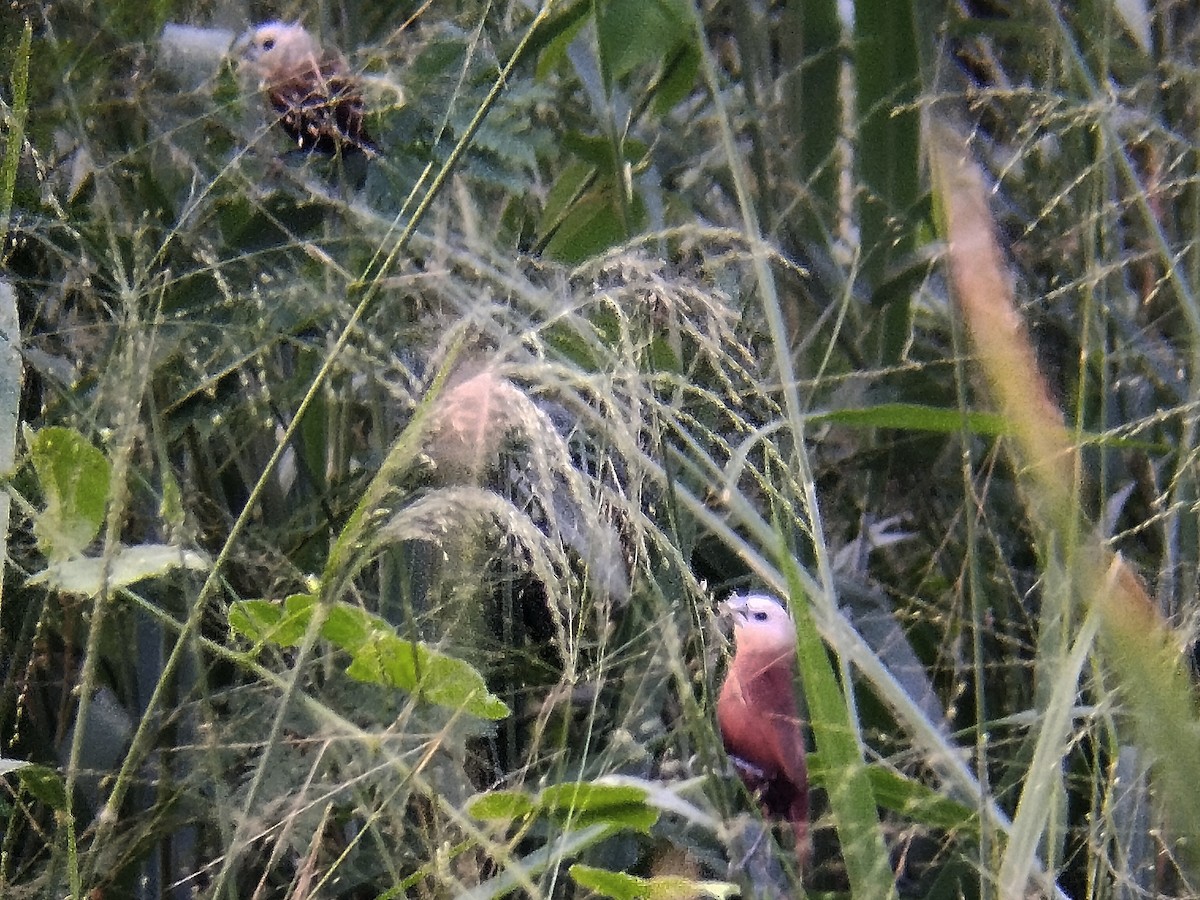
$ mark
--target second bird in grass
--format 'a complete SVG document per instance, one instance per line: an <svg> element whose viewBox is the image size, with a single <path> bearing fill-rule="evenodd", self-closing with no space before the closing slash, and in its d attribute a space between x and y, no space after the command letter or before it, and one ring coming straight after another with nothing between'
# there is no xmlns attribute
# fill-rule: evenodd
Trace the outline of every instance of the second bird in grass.
<svg viewBox="0 0 1200 900"><path fill-rule="evenodd" d="M343 59L335 52L324 52L315 38L300 24L273 21L252 28L240 41L244 63L260 78L270 106L279 116L279 124L300 149L327 154L357 153L373 156L379 151L364 127L365 105L358 80L349 72Z"/></svg>
<svg viewBox="0 0 1200 900"><path fill-rule="evenodd" d="M786 608L774 597L754 594L730 597L722 606L733 618L735 652L718 698L716 712L723 743L748 790L760 799L765 816L789 822L795 835L795 852L800 868L805 868L811 852L809 836L809 796L803 724L799 714L795 693L796 636L794 624Z"/></svg>

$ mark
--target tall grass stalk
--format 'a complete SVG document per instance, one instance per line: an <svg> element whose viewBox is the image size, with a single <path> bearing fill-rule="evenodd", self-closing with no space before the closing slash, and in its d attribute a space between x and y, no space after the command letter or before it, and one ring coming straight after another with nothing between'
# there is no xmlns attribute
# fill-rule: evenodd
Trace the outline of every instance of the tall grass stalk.
<svg viewBox="0 0 1200 900"><path fill-rule="evenodd" d="M1041 724L1033 764L1024 784L1014 830L1000 869L1001 896L1015 898L1024 894L1036 845L1050 816L1046 775L1055 760L1065 757L1069 738L1068 699L1076 694L1089 632L1098 630L1121 697L1132 715L1134 740L1151 755L1160 788L1157 794L1192 879L1200 876L1200 846L1193 838L1200 801L1200 733L1194 689L1171 633L1136 576L1119 556L1112 553L1083 521L1079 511L1077 457L1060 413L1049 397L1017 309L994 232L982 175L971 161L966 144L949 124L930 118L926 129L934 178L956 297L993 398L1013 429L1012 449L1047 565L1065 564L1070 586L1061 595L1044 597L1044 603L1061 604L1066 618L1078 598L1086 617L1073 651L1052 673L1057 683Z"/></svg>

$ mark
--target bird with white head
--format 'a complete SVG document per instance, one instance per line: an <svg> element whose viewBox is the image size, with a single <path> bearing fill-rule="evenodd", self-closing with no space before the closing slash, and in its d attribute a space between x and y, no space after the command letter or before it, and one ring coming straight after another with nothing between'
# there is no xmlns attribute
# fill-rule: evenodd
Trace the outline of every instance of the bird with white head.
<svg viewBox="0 0 1200 900"><path fill-rule="evenodd" d="M301 150L310 150L325 154L358 153L373 156L379 152L364 126L365 106L359 82L348 70L344 60L336 52L325 52L312 34L299 24L271 21L253 28L238 41L244 65L259 77L270 107L279 115L279 124Z"/></svg>
<svg viewBox="0 0 1200 900"><path fill-rule="evenodd" d="M811 851L809 835L809 796L804 733L795 695L796 633L793 621L785 606L771 595L733 595L721 606L733 618L735 653L718 697L716 712L723 743L748 790L758 798L766 816L790 822L795 838L795 854L802 869L807 864Z"/></svg>

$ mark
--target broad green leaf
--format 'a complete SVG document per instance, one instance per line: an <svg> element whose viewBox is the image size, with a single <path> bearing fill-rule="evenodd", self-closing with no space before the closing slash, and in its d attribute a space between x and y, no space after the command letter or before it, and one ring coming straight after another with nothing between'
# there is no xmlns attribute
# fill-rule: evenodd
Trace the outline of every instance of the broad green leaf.
<svg viewBox="0 0 1200 900"><path fill-rule="evenodd" d="M321 626L321 636L352 656L345 673L356 680L402 689L434 704L466 712L481 718L494 720L509 716L509 708L489 691L481 674L467 663L425 645L400 638L391 625L381 618L349 604L338 602L331 606ZM300 643L317 609L317 598L310 594L296 594L288 597L282 606L263 600L238 601L231 607L229 621L234 632L256 642L269 642L284 646L295 646Z"/></svg>
<svg viewBox="0 0 1200 900"><path fill-rule="evenodd" d="M571 132L563 143L578 160L564 169L549 192L537 230L539 241L545 241L545 253L567 261L578 262L627 239L645 223L645 204L636 193L627 198L627 166L636 164L648 151L642 141L626 140L617 155L609 139Z"/></svg>
<svg viewBox="0 0 1200 900"><path fill-rule="evenodd" d="M29 441L30 454L46 503L45 509L37 517L35 531L40 547L50 559L61 560L80 555L97 534L103 521L109 488L110 464L102 452L91 444L76 430L60 427L40 429Z"/></svg>
<svg viewBox="0 0 1200 900"><path fill-rule="evenodd" d="M894 810L913 821L930 827L956 831L963 830L977 833L979 826L979 818L977 810L938 793L925 785L886 768L872 765L868 771L876 801L882 807Z"/></svg>
<svg viewBox="0 0 1200 900"><path fill-rule="evenodd" d="M311 611L318 601L317 595L311 593L297 593L288 596L283 602L288 614L301 618L311 615ZM304 618L304 622L306 627L308 619Z"/></svg>
<svg viewBox="0 0 1200 900"><path fill-rule="evenodd" d="M562 148L582 161L606 173L615 174L613 145L609 138L572 131L563 136L561 143ZM645 142L632 138L626 138L621 141L620 149L622 165L626 163L636 165L649 153L649 147Z"/></svg>
<svg viewBox="0 0 1200 900"><path fill-rule="evenodd" d="M467 802L467 813L478 819L490 821L503 821L521 819L531 815L536 809L535 799L523 791L513 790L495 790L480 795Z"/></svg>
<svg viewBox="0 0 1200 900"><path fill-rule="evenodd" d="M622 774L608 774L597 779L595 783L601 785L619 785L632 786L642 792L645 803L679 820L706 830L714 832L720 828L720 821L711 810L702 809L684 797L677 783Z"/></svg>
<svg viewBox="0 0 1200 900"><path fill-rule="evenodd" d="M52 563L45 569L28 579L27 585L45 585L56 591L91 597L101 594L107 567L107 589L111 591L149 578L158 577L178 567L201 572L209 567L211 561L204 554L174 546L154 544L125 548L118 551L108 560L98 557L80 557Z"/></svg>
<svg viewBox="0 0 1200 900"><path fill-rule="evenodd" d="M587 188L596 171L596 165L581 161L574 161L563 170L551 186L544 203L541 221L537 229L537 236L540 241L550 235L566 216L571 206Z"/></svg>
<svg viewBox="0 0 1200 900"><path fill-rule="evenodd" d="M633 786L601 784L590 782L572 782L553 785L544 789L539 796L539 807L557 821L581 828L595 823L647 832L659 819L659 811L648 804L645 790Z"/></svg>
<svg viewBox="0 0 1200 900"><path fill-rule="evenodd" d="M274 640L273 631L283 616L282 606L262 598L234 602L231 606L228 615L231 632L256 642L268 640Z"/></svg>
<svg viewBox="0 0 1200 900"><path fill-rule="evenodd" d="M645 207L639 196L634 194L630 202L630 220L627 224L621 212L621 203L617 192L622 189L616 184L601 182L574 202L546 245L545 251L548 256L569 263L578 263L627 240L645 223Z"/></svg>
<svg viewBox="0 0 1200 900"><path fill-rule="evenodd" d="M690 28L687 12L677 0L608 0L599 6L597 29L599 48L602 59L602 67L611 79L621 79L643 65L664 66L677 46L692 42L694 35Z"/></svg>
<svg viewBox="0 0 1200 900"><path fill-rule="evenodd" d="M670 60L659 84L653 110L659 115L664 115L689 95L694 88L701 61L701 54L694 44L681 45L675 50L674 57Z"/></svg>
<svg viewBox="0 0 1200 900"><path fill-rule="evenodd" d="M583 336L575 325L566 321L553 321L541 331L541 338L544 343L558 353L563 359L585 372L596 372L600 367L594 345Z"/></svg>
<svg viewBox="0 0 1200 900"><path fill-rule="evenodd" d="M402 639L393 634L380 636L363 647L347 671L353 677L374 681L403 689L435 704L454 709L461 709L480 718L492 720L508 717L510 711L502 701L489 692L480 673L468 664L425 645Z"/></svg>
<svg viewBox="0 0 1200 900"><path fill-rule="evenodd" d="M654 373L668 373L683 374L683 365L669 341L661 335L656 334L651 338L648 350L648 362Z"/></svg>
<svg viewBox="0 0 1200 900"><path fill-rule="evenodd" d="M40 764L31 764L17 770L17 776L23 788L39 801L56 811L67 810L66 788L62 777L57 770Z"/></svg>
<svg viewBox="0 0 1200 900"><path fill-rule="evenodd" d="M536 78L541 79L548 77L552 70L565 55L567 49L587 22L593 7L590 0L577 0L577 2L559 7L560 11L554 15L541 26L531 40L527 52L539 54L536 70Z"/></svg>
<svg viewBox="0 0 1200 900"><path fill-rule="evenodd" d="M483 819L515 819L535 813L549 817L560 824L581 829L595 824L646 832L658 821L659 811L649 804L646 790L633 785L590 782L570 782L548 786L535 797L519 791L497 791L482 795L471 802L469 810L473 816Z"/></svg>
<svg viewBox="0 0 1200 900"><path fill-rule="evenodd" d="M230 607L229 620L231 630L255 642L269 642L285 647L298 646L312 618L312 607L317 599L310 594L296 594L288 597L282 605L268 600L258 599L234 602Z"/></svg>
<svg viewBox="0 0 1200 900"><path fill-rule="evenodd" d="M322 626L321 633L323 637L356 656L356 663L360 650L377 638L395 634L393 628L383 619L355 606L339 602L332 606Z"/></svg>
<svg viewBox="0 0 1200 900"><path fill-rule="evenodd" d="M644 878L576 863L569 870L570 875L580 885L616 900L692 900L705 897L723 899L739 896L740 888L728 882L700 881L674 876Z"/></svg>

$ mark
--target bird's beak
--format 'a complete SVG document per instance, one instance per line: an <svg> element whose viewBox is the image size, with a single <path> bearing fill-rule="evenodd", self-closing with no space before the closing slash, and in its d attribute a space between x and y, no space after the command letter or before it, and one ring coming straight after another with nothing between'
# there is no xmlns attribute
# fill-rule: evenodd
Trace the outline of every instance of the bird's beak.
<svg viewBox="0 0 1200 900"><path fill-rule="evenodd" d="M248 29L236 38L232 44L229 51L230 56L243 62L252 62L260 56L259 49L254 42L255 29Z"/></svg>
<svg viewBox="0 0 1200 900"><path fill-rule="evenodd" d="M745 598L736 596L732 596L726 600L719 602L717 606L719 614L730 619L735 623L746 620L746 611L747 603Z"/></svg>

